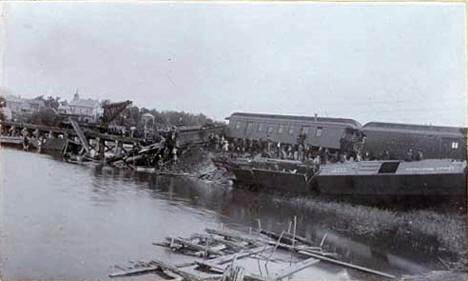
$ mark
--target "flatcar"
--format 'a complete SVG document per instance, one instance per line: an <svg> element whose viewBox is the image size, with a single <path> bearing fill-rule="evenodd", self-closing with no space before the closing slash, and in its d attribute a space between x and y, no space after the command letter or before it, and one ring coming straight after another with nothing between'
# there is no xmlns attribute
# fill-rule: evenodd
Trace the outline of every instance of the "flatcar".
<svg viewBox="0 0 468 281"><path fill-rule="evenodd" d="M284 115L250 113L241 113L237 112L225 119L230 120L226 130L226 136L231 139L235 138L240 139L244 138L257 141L269 139L274 142L279 142L283 144L297 144L299 135L305 135L305 143L312 147L320 147L327 148L331 150L346 150L353 149L353 144L362 142L361 123L351 119L322 117L313 116L315 117Z"/></svg>
<svg viewBox="0 0 468 281"><path fill-rule="evenodd" d="M402 160L408 158L408 151L411 149L413 153L422 152L423 157L427 159L455 159L466 160L467 156L467 132L466 128L454 127L417 125L392 123L374 122L369 122L362 127L362 131L365 136L363 146L363 152L372 155L375 159L387 151L391 159L397 159Z"/></svg>

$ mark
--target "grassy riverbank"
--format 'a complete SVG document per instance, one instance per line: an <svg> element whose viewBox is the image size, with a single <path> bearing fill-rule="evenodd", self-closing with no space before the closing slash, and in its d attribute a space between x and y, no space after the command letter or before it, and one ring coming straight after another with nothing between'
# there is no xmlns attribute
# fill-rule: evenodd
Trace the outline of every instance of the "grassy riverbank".
<svg viewBox="0 0 468 281"><path fill-rule="evenodd" d="M443 259L435 255L434 259L439 261L445 269L466 271L467 266L466 215L449 212L437 212L433 210L421 210L399 211L389 210L341 202L326 201L314 198L303 198L295 197L286 199L275 199L281 204L290 205L302 212L320 214L324 216L336 218L336 224L329 226L334 230L349 235L364 237L371 240L380 241L387 237L396 243L401 242L407 244L415 250L427 251L428 253L439 252L450 253L451 259ZM435 244L438 249L433 249ZM428 239L432 243L427 243Z"/></svg>

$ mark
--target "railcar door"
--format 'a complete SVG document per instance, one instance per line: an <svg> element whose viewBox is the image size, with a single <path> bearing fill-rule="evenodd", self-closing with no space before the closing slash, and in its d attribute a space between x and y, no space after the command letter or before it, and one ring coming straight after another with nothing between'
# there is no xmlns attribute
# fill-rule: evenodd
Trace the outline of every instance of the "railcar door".
<svg viewBox="0 0 468 281"><path fill-rule="evenodd" d="M248 121L246 127L245 126L244 137L247 138L252 138L254 127L254 122L250 121Z"/></svg>
<svg viewBox="0 0 468 281"><path fill-rule="evenodd" d="M311 135L313 132L313 130L311 130L311 126L302 126L301 133L302 134L304 135L304 143L307 144L308 144L310 139L311 139Z"/></svg>

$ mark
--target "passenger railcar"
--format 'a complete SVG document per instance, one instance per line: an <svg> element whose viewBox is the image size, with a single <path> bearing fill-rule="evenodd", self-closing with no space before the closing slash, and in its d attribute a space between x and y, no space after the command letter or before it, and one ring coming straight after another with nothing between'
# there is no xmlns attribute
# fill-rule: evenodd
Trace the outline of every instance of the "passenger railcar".
<svg viewBox="0 0 468 281"><path fill-rule="evenodd" d="M306 134L305 143L313 147L320 147L337 150L352 147L353 143L360 142L361 136L361 125L356 121L351 119L320 117L314 117L283 115L248 113L233 113L230 117L226 118L229 122L226 132L227 138L243 138L253 140L265 140L270 139L274 142L279 142L283 144L297 144L299 135Z"/></svg>
<svg viewBox="0 0 468 281"><path fill-rule="evenodd" d="M412 149L413 153L422 152L425 159L442 159L446 158L466 160L467 156L467 149L466 128L438 126L431 126L376 122L370 122L361 127L365 137L363 147L363 153L367 152L374 157L377 158L386 151L388 151L392 159L404 159L408 157L408 150Z"/></svg>

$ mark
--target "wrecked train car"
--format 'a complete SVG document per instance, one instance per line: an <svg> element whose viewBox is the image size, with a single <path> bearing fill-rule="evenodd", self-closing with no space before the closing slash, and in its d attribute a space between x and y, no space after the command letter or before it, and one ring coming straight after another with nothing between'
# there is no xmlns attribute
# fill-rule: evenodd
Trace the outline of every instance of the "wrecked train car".
<svg viewBox="0 0 468 281"><path fill-rule="evenodd" d="M335 150L352 151L355 145L360 143L362 138L360 123L352 119L339 118L298 116L269 114L247 113L234 113L226 119L230 121L226 131L227 138L243 138L257 141L270 139L274 142L279 142L283 144L297 144L299 135L305 133L305 143L316 148L321 147Z"/></svg>
<svg viewBox="0 0 468 281"><path fill-rule="evenodd" d="M361 128L366 137L363 146L363 153L367 152L377 159L384 151L388 151L392 159L398 159L402 160L407 158L407 154L410 149L415 153L421 151L425 159L450 159L467 160L467 128L439 126L432 126L405 124L374 122L369 122Z"/></svg>

